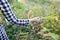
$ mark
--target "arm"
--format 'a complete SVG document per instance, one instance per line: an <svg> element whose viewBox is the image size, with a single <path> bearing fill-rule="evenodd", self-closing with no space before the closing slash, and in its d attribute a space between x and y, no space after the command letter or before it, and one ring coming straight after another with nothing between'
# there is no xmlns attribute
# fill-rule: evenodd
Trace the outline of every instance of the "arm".
<svg viewBox="0 0 60 40"><path fill-rule="evenodd" d="M8 21L12 23L21 25L25 25L29 24L30 20L28 19L17 19L11 9L7 1L8 0L1 0L0 3L1 10L3 14Z"/></svg>

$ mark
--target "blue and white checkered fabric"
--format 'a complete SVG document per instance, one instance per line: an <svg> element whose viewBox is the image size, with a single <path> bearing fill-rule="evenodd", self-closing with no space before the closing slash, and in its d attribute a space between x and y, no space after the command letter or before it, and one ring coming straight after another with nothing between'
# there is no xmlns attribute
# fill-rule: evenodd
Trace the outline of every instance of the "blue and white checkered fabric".
<svg viewBox="0 0 60 40"><path fill-rule="evenodd" d="M9 4L7 0L0 0L0 6L3 14L8 21L14 24L25 25L29 24L30 20L29 22L29 19L17 19L12 11L10 6L9 5Z"/></svg>
<svg viewBox="0 0 60 40"><path fill-rule="evenodd" d="M0 0L0 6L2 13L6 19L10 22L14 24L23 25L25 25L29 24L30 20L29 22L29 19L17 19L11 9L9 5L7 0ZM0 40L9 40L6 34L5 30L2 23L1 25L0 23Z"/></svg>
<svg viewBox="0 0 60 40"><path fill-rule="evenodd" d="M3 24L0 24L0 40L9 40L6 34Z"/></svg>

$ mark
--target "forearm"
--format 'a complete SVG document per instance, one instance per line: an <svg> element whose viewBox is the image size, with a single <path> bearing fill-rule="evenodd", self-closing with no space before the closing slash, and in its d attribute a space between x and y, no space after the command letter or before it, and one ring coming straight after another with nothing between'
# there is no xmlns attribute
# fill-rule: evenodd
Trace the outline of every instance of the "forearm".
<svg viewBox="0 0 60 40"><path fill-rule="evenodd" d="M1 6L1 10L3 14L8 21L12 23L21 25L25 25L29 24L30 20L28 19L17 19L11 9L7 1L8 0L2 0L0 1L1 5L0 3Z"/></svg>

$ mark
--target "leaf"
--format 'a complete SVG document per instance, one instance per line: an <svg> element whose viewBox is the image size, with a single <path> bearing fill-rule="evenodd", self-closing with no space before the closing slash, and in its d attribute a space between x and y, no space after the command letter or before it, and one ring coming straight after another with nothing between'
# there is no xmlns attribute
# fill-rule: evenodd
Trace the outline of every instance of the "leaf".
<svg viewBox="0 0 60 40"><path fill-rule="evenodd" d="M52 32L48 33L49 36L55 40L58 40L58 35L54 33L50 33Z"/></svg>

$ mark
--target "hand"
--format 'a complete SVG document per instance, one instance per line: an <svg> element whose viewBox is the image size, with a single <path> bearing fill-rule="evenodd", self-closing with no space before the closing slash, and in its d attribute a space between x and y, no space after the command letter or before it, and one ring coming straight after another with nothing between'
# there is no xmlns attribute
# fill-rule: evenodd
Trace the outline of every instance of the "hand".
<svg viewBox="0 0 60 40"><path fill-rule="evenodd" d="M41 19L38 17L34 17L36 18L33 18L29 21L33 22L40 23Z"/></svg>

